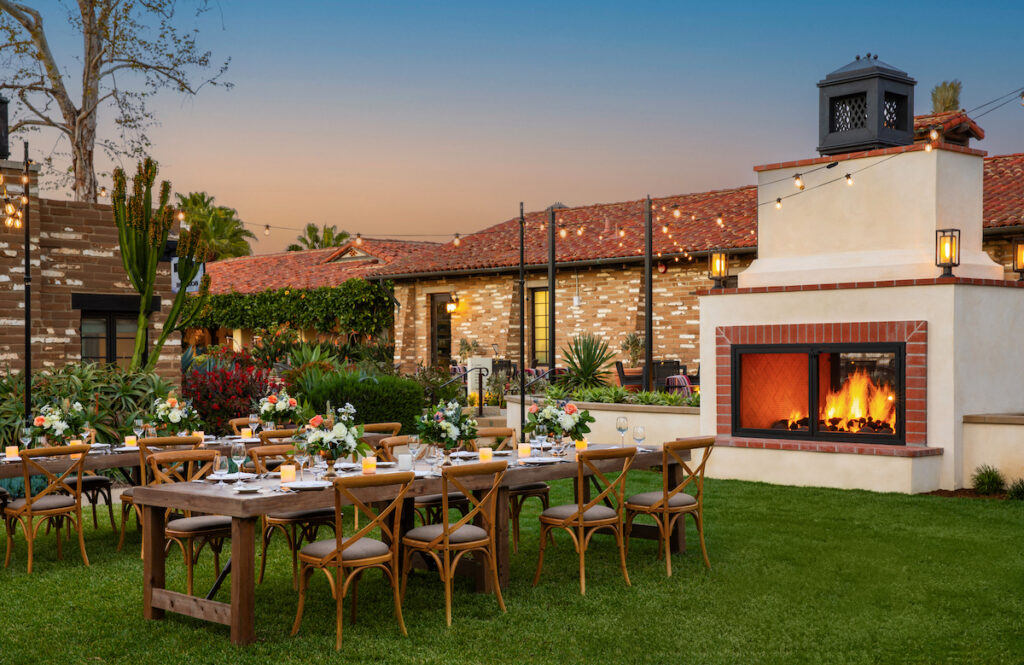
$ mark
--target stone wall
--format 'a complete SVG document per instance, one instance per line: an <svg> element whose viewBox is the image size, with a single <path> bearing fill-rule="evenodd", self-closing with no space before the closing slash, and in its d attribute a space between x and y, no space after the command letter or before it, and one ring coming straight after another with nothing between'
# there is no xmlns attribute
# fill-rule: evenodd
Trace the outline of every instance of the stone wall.
<svg viewBox="0 0 1024 665"><path fill-rule="evenodd" d="M395 283L395 297L400 302L395 323L396 361L402 363L402 371L411 371L419 363L426 364L429 358L430 328L430 296L434 293L450 293L458 296L459 304L452 316L453 354L457 353L460 338L479 341L485 355L492 355L490 344L498 344L500 357L518 360L518 272L403 281ZM619 345L628 332L643 331L643 272L641 264L634 263L559 270L556 276L556 364L565 364L560 351L572 336L589 331L606 340L618 360L627 360ZM664 261L665 272L654 271L654 357L660 359L677 359L693 373L699 366L699 303L694 291L710 287L705 260ZM1005 266L1007 279L1015 279L1017 274L1009 272L1011 258L1008 241L1000 236L986 236L984 247L994 260ZM527 289L547 286L547 272L527 273ZM754 255L733 256L730 272L735 275L750 264ZM579 308L572 305L578 279L581 302ZM527 340L532 339L532 321L527 315Z"/></svg>
<svg viewBox="0 0 1024 665"><path fill-rule="evenodd" d="M30 226L31 233L33 369L39 370L81 360L81 311L72 308L72 294L135 295L122 266L117 231L110 206L38 198L33 172ZM22 230L5 230L0 237L0 370L24 368L24 251ZM158 367L159 373L176 383L180 380L180 334L172 334L165 345ZM162 310L154 316L149 341L155 340L170 308L170 263L161 263L158 269L159 286L157 295L161 296ZM12 194L20 192L21 163L0 161L0 168Z"/></svg>

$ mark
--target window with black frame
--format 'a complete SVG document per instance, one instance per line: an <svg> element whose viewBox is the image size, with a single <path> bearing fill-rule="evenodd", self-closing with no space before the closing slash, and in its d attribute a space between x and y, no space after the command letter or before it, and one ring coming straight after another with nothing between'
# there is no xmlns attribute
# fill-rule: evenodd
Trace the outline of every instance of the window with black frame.
<svg viewBox="0 0 1024 665"><path fill-rule="evenodd" d="M97 312L83 312L81 323L81 356L83 362L115 363L122 367L127 367L133 355L137 326L137 313Z"/></svg>

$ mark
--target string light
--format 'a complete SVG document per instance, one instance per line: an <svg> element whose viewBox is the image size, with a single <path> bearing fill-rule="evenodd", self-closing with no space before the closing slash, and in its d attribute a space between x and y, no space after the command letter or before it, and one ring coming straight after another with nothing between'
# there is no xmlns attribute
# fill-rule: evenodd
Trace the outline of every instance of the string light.
<svg viewBox="0 0 1024 665"><path fill-rule="evenodd" d="M567 236L567 231L564 227L559 229L559 234L560 238L565 239Z"/></svg>
<svg viewBox="0 0 1024 665"><path fill-rule="evenodd" d="M799 172L793 176L794 185L798 190L803 190L805 187L801 174Z"/></svg>
<svg viewBox="0 0 1024 665"><path fill-rule="evenodd" d="M453 245L457 247L461 245L461 238L459 233L455 233L453 241Z"/></svg>
<svg viewBox="0 0 1024 665"><path fill-rule="evenodd" d="M844 177L847 185L851 187L854 183L852 175L850 173L846 173Z"/></svg>
<svg viewBox="0 0 1024 665"><path fill-rule="evenodd" d="M692 214L691 217L691 221L696 221L697 217L696 214Z"/></svg>
<svg viewBox="0 0 1024 665"><path fill-rule="evenodd" d="M927 152L931 152L933 149L933 147L931 143L927 144L926 143L925 150Z"/></svg>
<svg viewBox="0 0 1024 665"><path fill-rule="evenodd" d="M4 211L7 216L12 217L15 212L15 208L13 204L8 197L4 202Z"/></svg>
<svg viewBox="0 0 1024 665"><path fill-rule="evenodd" d="M669 229L667 225L662 225L662 232L663 234L667 234Z"/></svg>
<svg viewBox="0 0 1024 665"><path fill-rule="evenodd" d="M678 204L673 206L673 213L672 211L673 216L677 219L681 217L682 213L678 205Z"/></svg>
<svg viewBox="0 0 1024 665"><path fill-rule="evenodd" d="M266 236L270 236L271 231L269 225L266 225L264 231L264 235Z"/></svg>
<svg viewBox="0 0 1024 665"><path fill-rule="evenodd" d="M625 237L626 233L624 229L620 228L618 231L619 238L620 237Z"/></svg>
<svg viewBox="0 0 1024 665"><path fill-rule="evenodd" d="M939 137L939 132L935 128L931 129L929 134L930 140L934 141L938 139Z"/></svg>
<svg viewBox="0 0 1024 665"><path fill-rule="evenodd" d="M98 194L101 198L105 198L108 196L108 192L105 186L101 186L99 190Z"/></svg>
<svg viewBox="0 0 1024 665"><path fill-rule="evenodd" d="M716 219L716 222L719 227L723 226L723 216L720 212Z"/></svg>
<svg viewBox="0 0 1024 665"><path fill-rule="evenodd" d="M177 214L177 220L182 223L185 219L185 213L183 210L179 210Z"/></svg>
<svg viewBox="0 0 1024 665"><path fill-rule="evenodd" d="M777 197L775 203L775 208L777 209L781 209L782 207L782 201L781 197Z"/></svg>

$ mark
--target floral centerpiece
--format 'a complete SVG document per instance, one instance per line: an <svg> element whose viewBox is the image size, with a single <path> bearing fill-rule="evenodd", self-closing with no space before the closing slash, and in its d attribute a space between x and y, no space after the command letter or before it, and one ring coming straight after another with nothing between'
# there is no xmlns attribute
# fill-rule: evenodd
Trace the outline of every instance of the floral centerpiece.
<svg viewBox="0 0 1024 665"><path fill-rule="evenodd" d="M541 406L535 403L528 408L526 423L523 428L526 433L534 433L541 427L545 428L547 433L557 438L565 436L569 437L574 441L583 439L590 431L589 424L595 422L595 418L586 410L581 410L574 404L566 400L560 401L552 401L548 400Z"/></svg>
<svg viewBox="0 0 1024 665"><path fill-rule="evenodd" d="M296 399L288 395L287 391L282 389L279 393L272 393L260 399L257 404L257 409L261 420L266 423L275 423L277 424L298 422L298 403Z"/></svg>
<svg viewBox="0 0 1024 665"><path fill-rule="evenodd" d="M357 453L366 455L371 449L362 439L364 433L363 426L355 424L355 409L351 404L347 403L333 412L328 411L327 416L317 415L310 419L301 432L296 435L295 439L303 443L306 451L312 455L321 454L330 459L339 459Z"/></svg>
<svg viewBox="0 0 1024 665"><path fill-rule="evenodd" d="M56 405L50 404L44 405L33 419L30 431L31 435L34 440L45 438L43 445L55 445L65 440L69 440L78 436L86 422L86 411L80 402L71 402L65 399L62 404Z"/></svg>
<svg viewBox="0 0 1024 665"><path fill-rule="evenodd" d="M197 412L188 401L180 400L173 396L167 398L155 400L150 415L150 419L158 431L162 431L169 435L176 435L183 432L190 432L201 427L201 420Z"/></svg>
<svg viewBox="0 0 1024 665"><path fill-rule="evenodd" d="M442 401L437 404L433 413L424 414L417 422L417 431L422 441L428 443L443 446L445 453L445 463L448 465L450 452L459 446L460 442L475 439L477 435L477 421L463 412L461 405L455 401L451 401L446 404Z"/></svg>

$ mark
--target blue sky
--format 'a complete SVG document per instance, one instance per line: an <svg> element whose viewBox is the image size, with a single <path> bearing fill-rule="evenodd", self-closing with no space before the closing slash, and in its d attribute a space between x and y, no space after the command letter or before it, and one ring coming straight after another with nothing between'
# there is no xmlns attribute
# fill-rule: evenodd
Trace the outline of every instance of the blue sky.
<svg viewBox="0 0 1024 665"><path fill-rule="evenodd" d="M860 2L854 3L528 2L273 2L258 0L220 0L199 20L201 43L221 58L230 56L233 90L209 89L187 100L167 92L152 104L162 124L151 132L155 155L178 191L206 190L254 224L299 227L310 220L369 235L469 232L515 215L520 199L532 210L560 200L572 206L751 184L755 164L814 156L817 137L817 80L868 50L918 79L916 112L928 111L930 87L945 78L963 80L962 106L969 108L1024 85L1020 28L1024 23L1024 2ZM979 120L988 137L976 146L995 154L1024 151L1024 108L1015 102ZM280 249L294 233L275 229L256 251ZM57 48L79 50L69 38Z"/></svg>

